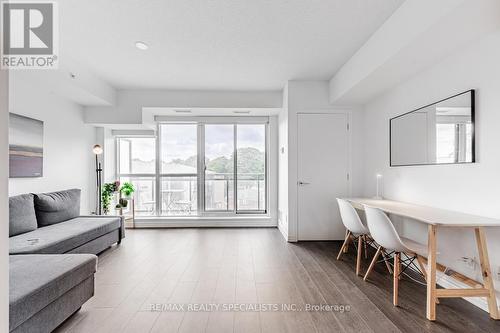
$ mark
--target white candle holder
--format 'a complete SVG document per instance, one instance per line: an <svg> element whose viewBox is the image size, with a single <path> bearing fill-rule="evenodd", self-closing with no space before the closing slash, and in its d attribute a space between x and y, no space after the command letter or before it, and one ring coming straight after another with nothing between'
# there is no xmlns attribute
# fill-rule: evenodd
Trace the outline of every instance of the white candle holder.
<svg viewBox="0 0 500 333"><path fill-rule="evenodd" d="M380 182L382 178L382 175L380 174L376 174L376 196L372 198L375 199L379 200L383 199L380 192Z"/></svg>

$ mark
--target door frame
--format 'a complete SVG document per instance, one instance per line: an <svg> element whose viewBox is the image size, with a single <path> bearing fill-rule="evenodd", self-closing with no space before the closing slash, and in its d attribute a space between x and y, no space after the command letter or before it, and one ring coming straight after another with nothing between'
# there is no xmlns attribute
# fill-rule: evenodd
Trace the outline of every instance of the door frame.
<svg viewBox="0 0 500 333"><path fill-rule="evenodd" d="M300 139L299 134L299 115L331 115L337 114L346 115L347 120L348 132L347 136L348 144L347 150L348 152L348 172L349 176L348 181L348 196L352 196L352 162L353 158L352 149L352 111L347 109L338 110L336 109L312 109L308 111L303 110L296 113L296 123L295 130L297 139L295 167L296 168L295 181L290 185L294 187L295 191L295 198L296 202L295 213L296 218L295 221L295 239L289 239L289 241L299 241L299 188L298 183L299 179L299 150L298 143Z"/></svg>

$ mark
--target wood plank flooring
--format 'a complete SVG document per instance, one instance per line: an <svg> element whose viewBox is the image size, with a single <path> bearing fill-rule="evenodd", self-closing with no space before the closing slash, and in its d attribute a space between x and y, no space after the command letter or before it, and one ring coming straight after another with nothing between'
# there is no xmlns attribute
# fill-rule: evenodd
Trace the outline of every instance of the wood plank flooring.
<svg viewBox="0 0 500 333"><path fill-rule="evenodd" d="M269 228L249 229L235 228L231 229L163 229L129 230L121 245L112 247L99 256L95 296L61 326L56 332L135 332L329 332L500 332L500 323L489 319L487 313L460 299L443 299L437 308L438 319L434 324L425 319L425 287L403 277L400 285L400 307L396 308L392 306L392 282L383 263L376 266L368 283L355 276L354 253L353 249L338 262L335 258L341 242L306 242L293 244L285 242L277 229ZM162 311L170 304L188 305L193 304L272 304L293 304L304 309L307 304L349 305L351 311L198 311ZM370 260L363 260L362 273L366 270Z"/></svg>

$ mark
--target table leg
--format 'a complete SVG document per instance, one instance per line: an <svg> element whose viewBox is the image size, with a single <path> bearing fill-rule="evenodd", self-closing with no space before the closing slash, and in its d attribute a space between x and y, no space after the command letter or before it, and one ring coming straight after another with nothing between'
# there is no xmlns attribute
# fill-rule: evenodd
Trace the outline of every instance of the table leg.
<svg viewBox="0 0 500 333"><path fill-rule="evenodd" d="M434 321L436 318L436 233L437 229L435 225L428 225L428 261L427 284L427 307L426 316L428 320Z"/></svg>
<svg viewBox="0 0 500 333"><path fill-rule="evenodd" d="M488 290L488 294L487 298L490 317L494 319L500 319L499 317L498 308L495 291L492 280L491 276L491 272L489 259L484 231L482 227L477 227L479 228L475 228L475 233L478 249L480 261L481 270L483 278L483 282L484 288Z"/></svg>

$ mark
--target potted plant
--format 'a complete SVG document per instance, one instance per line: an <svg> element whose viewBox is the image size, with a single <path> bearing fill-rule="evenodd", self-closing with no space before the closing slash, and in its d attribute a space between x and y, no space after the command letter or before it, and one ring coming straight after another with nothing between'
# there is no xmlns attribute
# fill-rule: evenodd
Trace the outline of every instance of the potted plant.
<svg viewBox="0 0 500 333"><path fill-rule="evenodd" d="M119 190L120 186L120 182L118 181L114 181L116 182L109 183L105 183L103 186L101 197L102 205L104 214L107 215L109 214L110 206L113 197L115 193Z"/></svg>
<svg viewBox="0 0 500 333"><path fill-rule="evenodd" d="M115 209L116 209L119 214L121 212L119 211L123 208L124 208L121 204L116 204Z"/></svg>
<svg viewBox="0 0 500 333"><path fill-rule="evenodd" d="M132 195L135 191L135 189L132 183L128 182L125 182L122 186L120 190L124 197L124 199L131 199Z"/></svg>
<svg viewBox="0 0 500 333"><path fill-rule="evenodd" d="M120 198L119 200L119 204L120 208L126 208L128 205L128 200L123 198Z"/></svg>

